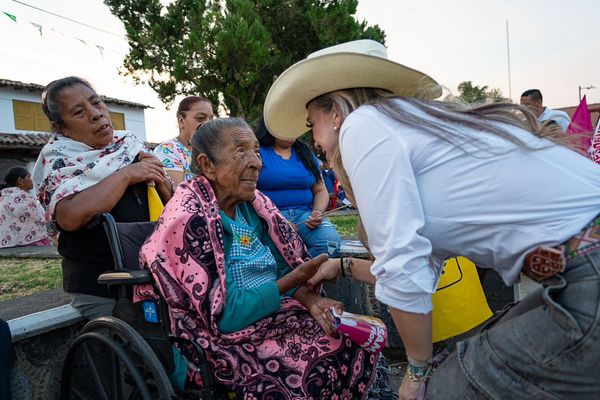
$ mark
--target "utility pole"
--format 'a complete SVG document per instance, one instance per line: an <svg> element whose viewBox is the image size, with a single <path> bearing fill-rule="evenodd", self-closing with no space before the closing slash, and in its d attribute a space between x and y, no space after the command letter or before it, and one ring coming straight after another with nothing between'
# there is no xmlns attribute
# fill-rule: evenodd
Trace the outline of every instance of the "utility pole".
<svg viewBox="0 0 600 400"><path fill-rule="evenodd" d="M510 21L506 20L506 35L507 53L508 73L509 96L512 102L512 97L511 78L511 74L510 57L509 36L509 22Z"/></svg>
<svg viewBox="0 0 600 400"><path fill-rule="evenodd" d="M578 87L579 93L579 102L581 102L582 97L581 93L582 89L585 90L591 89L595 89L596 87L592 85L583 87L579 85Z"/></svg>

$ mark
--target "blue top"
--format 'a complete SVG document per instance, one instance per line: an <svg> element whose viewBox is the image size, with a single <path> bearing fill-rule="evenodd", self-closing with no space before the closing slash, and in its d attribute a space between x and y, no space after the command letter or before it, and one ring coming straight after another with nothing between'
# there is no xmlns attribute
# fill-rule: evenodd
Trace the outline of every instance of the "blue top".
<svg viewBox="0 0 600 400"><path fill-rule="evenodd" d="M260 147L263 166L258 182L258 189L271 199L280 210L295 209L312 210L313 194L311 188L315 185L316 179L312 174L304 165L298 157L294 148L291 149L291 156L289 160L285 160L275 152L274 147ZM319 165L316 157L313 157L317 170Z"/></svg>

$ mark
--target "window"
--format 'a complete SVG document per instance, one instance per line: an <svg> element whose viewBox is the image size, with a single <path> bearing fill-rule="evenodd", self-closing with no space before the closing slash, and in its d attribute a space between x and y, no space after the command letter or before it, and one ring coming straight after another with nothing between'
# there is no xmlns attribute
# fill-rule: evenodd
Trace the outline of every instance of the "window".
<svg viewBox="0 0 600 400"><path fill-rule="evenodd" d="M45 132L49 132L52 130L50 121L47 118L43 112L41 103L29 102L27 101L13 100L13 109L15 125L15 130L21 130Z"/></svg>
<svg viewBox="0 0 600 400"><path fill-rule="evenodd" d="M113 112L109 112L112 122L114 130L125 130L125 125L124 114L122 113Z"/></svg>

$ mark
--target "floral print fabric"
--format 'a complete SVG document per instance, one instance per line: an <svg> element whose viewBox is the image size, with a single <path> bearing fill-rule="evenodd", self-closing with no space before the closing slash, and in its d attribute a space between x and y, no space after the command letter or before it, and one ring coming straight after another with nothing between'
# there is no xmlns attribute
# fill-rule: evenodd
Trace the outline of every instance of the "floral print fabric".
<svg viewBox="0 0 600 400"><path fill-rule="evenodd" d="M154 154L163 164L166 170L172 170L182 172L184 173L184 180L188 181L192 179L194 176L190 168L191 162L191 151L186 148L177 138L174 138L157 145L154 150Z"/></svg>
<svg viewBox="0 0 600 400"><path fill-rule="evenodd" d="M0 248L29 245L48 238L44 214L44 210L34 196L28 192L17 187L10 187L3 189L0 193Z"/></svg>
<svg viewBox="0 0 600 400"><path fill-rule="evenodd" d="M101 149L95 149L81 142L73 140L60 134L56 134L42 149L35 165L33 175L33 180L38 193L38 198L45 210L45 216L49 226L50 235L56 235L57 231L54 219L54 212L56 205L61 199L84 190L96 184L111 174L132 163L139 152L143 150L143 144L134 134L124 131L116 131L112 141L108 146Z"/></svg>
<svg viewBox="0 0 600 400"><path fill-rule="evenodd" d="M376 355L368 353L345 338L338 339L327 336L305 307L296 299L284 297L279 311L238 332L224 334L219 331L218 322L224 308L226 296L223 227L216 198L208 181L203 177L196 177L192 181L182 183L172 199L168 202L155 230L142 247L140 254L142 267L151 270L157 287L168 304L172 331L175 336L195 343L204 349L210 370L217 382L236 392L240 399L363 399L375 376ZM267 222L269 235L284 258L293 269L307 258L306 249L296 233L268 198L258 191L251 204L259 216ZM197 384L201 384L201 378L196 368L199 361L191 344L180 348L191 364L189 378ZM157 297L151 285L135 287L135 300Z"/></svg>

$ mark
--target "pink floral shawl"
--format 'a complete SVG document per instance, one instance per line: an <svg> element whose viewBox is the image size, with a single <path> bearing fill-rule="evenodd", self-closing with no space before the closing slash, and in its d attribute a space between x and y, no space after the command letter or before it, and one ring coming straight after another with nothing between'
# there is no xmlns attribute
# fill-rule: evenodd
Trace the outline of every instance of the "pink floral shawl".
<svg viewBox="0 0 600 400"><path fill-rule="evenodd" d="M216 199L209 182L203 177L197 177L191 181L181 184L172 199L168 202L155 230L143 246L140 253L142 267L152 272L159 290L168 303L172 332L177 337L192 341L204 348L211 371L217 382L236 392L242 399L363 399L375 375L376 356L366 352L345 338L337 339L327 336L303 305L295 299L284 297L279 311L238 332L227 334L219 332L218 322L225 305L226 292L225 279L225 258L223 242L223 228ZM251 204L259 216L267 222L269 234L282 255L292 268L303 262L307 255L304 245L291 227L268 198L258 191ZM181 349L191 364L189 378L197 384L201 384L200 375L194 371L198 360L191 346ZM136 288L136 300L155 296L150 286Z"/></svg>

